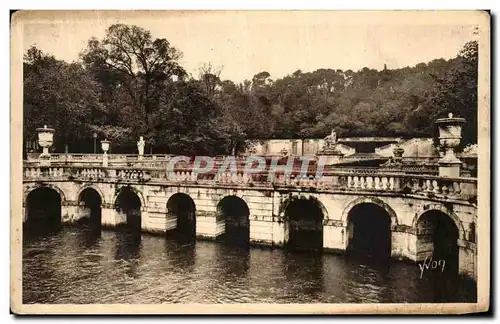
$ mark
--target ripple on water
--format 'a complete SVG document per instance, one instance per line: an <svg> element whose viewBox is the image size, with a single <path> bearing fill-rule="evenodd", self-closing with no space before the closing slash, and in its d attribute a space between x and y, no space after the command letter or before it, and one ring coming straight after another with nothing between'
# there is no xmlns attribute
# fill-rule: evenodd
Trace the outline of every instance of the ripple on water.
<svg viewBox="0 0 500 324"><path fill-rule="evenodd" d="M104 231L98 233L72 228L63 228L60 232L41 237L30 238L23 243L23 302L28 303L247 303L285 303L408 302L432 302L437 299L448 301L475 301L474 286L470 287L459 280L456 284L458 292L436 291L434 279L426 277L421 280L417 265L396 262L380 266L331 254L292 253L277 249L233 247L214 242L202 242L188 243L172 238L146 235L134 236L121 232Z"/></svg>

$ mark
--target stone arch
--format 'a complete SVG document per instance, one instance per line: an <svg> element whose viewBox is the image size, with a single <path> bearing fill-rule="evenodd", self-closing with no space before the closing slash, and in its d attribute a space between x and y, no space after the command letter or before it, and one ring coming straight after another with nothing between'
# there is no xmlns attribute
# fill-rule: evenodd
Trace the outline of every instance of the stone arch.
<svg viewBox="0 0 500 324"><path fill-rule="evenodd" d="M141 211L145 211L147 210L146 201L141 191L133 186L131 185L123 185L121 186L116 186L116 190L113 199L113 207L115 204L119 194L120 194L120 190L123 188L128 188L132 190L138 197L141 203Z"/></svg>
<svg viewBox="0 0 500 324"><path fill-rule="evenodd" d="M346 250L351 253L376 260L385 262L390 258L392 251L392 231L397 227L398 223L397 215L389 205L377 197L363 196L353 200L347 204L343 211L342 218L342 222L346 229Z"/></svg>
<svg viewBox="0 0 500 324"><path fill-rule="evenodd" d="M86 184L81 187L80 188L77 194L76 198L79 199L80 196L83 191L90 188L90 189L94 189L99 195L101 199L101 204L103 205L107 203L106 199L105 201L105 196L102 191L99 187L93 184ZM115 199L116 201L116 197L115 195Z"/></svg>
<svg viewBox="0 0 500 324"><path fill-rule="evenodd" d="M43 183L45 184L38 184L35 186L24 191L23 203L23 207L26 203L26 200L29 194L34 191L41 188L48 188L52 189L58 193L61 199L61 205L64 205L67 200L64 191L57 186L52 184L47 184Z"/></svg>
<svg viewBox="0 0 500 324"><path fill-rule="evenodd" d="M217 201L215 205L216 207L220 205L223 200L231 199L231 197L237 198L239 199L246 204L246 206L250 213L250 207L248 201L243 197L245 196L234 194L229 194L225 195L221 194L223 195L218 195L218 197Z"/></svg>
<svg viewBox="0 0 500 324"><path fill-rule="evenodd" d="M280 203L279 218L279 222L284 222L284 241L287 248L294 250L323 250L324 225L328 217L328 212L323 204L317 196L309 194L290 194L286 199Z"/></svg>
<svg viewBox="0 0 500 324"><path fill-rule="evenodd" d="M232 196L237 197L241 199L246 203L250 210L250 205L248 200L247 199L248 195L242 194L241 194L239 190L228 190L228 192L224 193L219 192L211 194L209 194L211 197L215 207L220 203L220 201L226 197L228 197Z"/></svg>
<svg viewBox="0 0 500 324"><path fill-rule="evenodd" d="M459 233L459 240L466 240L466 232L461 221L457 215L447 207L440 203L434 203L432 204L428 204L420 206L414 216L412 222L412 228L416 233L418 221L422 215L430 211L439 211L451 218L451 219L455 224Z"/></svg>
<svg viewBox="0 0 500 324"><path fill-rule="evenodd" d="M391 227L397 226L399 224L398 220L397 215L393 209L386 203L380 199L375 197L360 197L348 203L344 209L341 218L343 225L346 226L347 222L347 218L351 210L356 206L360 204L374 204L380 207L386 211L390 217L391 221Z"/></svg>
<svg viewBox="0 0 500 324"><path fill-rule="evenodd" d="M190 200L193 206L195 213L197 210L197 205L195 200L188 192L184 191L177 191L179 192L175 192L167 197L165 206L167 214L169 212L170 212L168 205L178 198L174 198L176 197L184 196L187 197L185 198Z"/></svg>
<svg viewBox="0 0 500 324"><path fill-rule="evenodd" d="M224 237L226 242L242 245L248 245L250 238L250 220L251 212L247 201L244 200L241 196L234 194L229 194L227 195L221 195L216 206L216 220L219 228L224 228Z"/></svg>
<svg viewBox="0 0 500 324"><path fill-rule="evenodd" d="M38 232L38 227L42 228L48 224L51 228L54 224L57 227L61 224L63 215L62 216L63 207L68 203L64 191L57 186L52 184L40 183L36 183L34 186L26 188L23 193L23 223L27 223L29 227L30 223L36 224L33 228ZM35 215L35 218L30 216Z"/></svg>
<svg viewBox="0 0 500 324"><path fill-rule="evenodd" d="M194 239L196 235L196 225L197 207L195 201L191 195L184 191L178 191L168 196L167 200L165 204L167 221L170 222L177 232L183 235L185 238Z"/></svg>
<svg viewBox="0 0 500 324"><path fill-rule="evenodd" d="M293 201L301 199L306 199L313 200L321 210L323 214L323 220L327 220L329 219L328 212L326 208L319 198L313 195L309 194L302 194L294 195L290 194L285 200L280 203L279 210L279 215L281 219L285 220L285 212L287 208Z"/></svg>

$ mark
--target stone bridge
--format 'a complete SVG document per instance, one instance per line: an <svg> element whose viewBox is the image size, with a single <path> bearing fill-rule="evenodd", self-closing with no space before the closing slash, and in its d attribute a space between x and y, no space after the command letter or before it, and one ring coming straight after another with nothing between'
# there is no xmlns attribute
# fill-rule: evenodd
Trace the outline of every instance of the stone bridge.
<svg viewBox="0 0 500 324"><path fill-rule="evenodd" d="M138 231L169 234L174 231L181 231L197 238L235 240L257 245L343 252L352 250L370 254L420 262L427 258L446 259L449 265L461 274L476 278L477 179L468 177L449 177L401 172L388 172L381 169L327 169L321 178L310 176L301 177L295 174L278 174L271 182L257 174L227 173L198 174L188 168L177 168L169 174L161 161L136 161L132 163L114 163L111 155L109 165L104 166L97 159L84 161L77 156L53 157L48 165L35 160L25 160L23 167L23 221L27 225L38 220L45 221L44 215L54 215L57 222L68 224L90 219L105 227L127 226Z"/></svg>

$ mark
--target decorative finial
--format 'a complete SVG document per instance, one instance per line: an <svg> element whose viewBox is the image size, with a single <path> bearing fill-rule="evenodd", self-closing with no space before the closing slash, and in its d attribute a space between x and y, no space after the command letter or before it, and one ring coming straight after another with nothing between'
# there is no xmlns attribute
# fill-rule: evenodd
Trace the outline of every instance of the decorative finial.
<svg viewBox="0 0 500 324"><path fill-rule="evenodd" d="M47 129L47 125L44 125L44 129Z"/></svg>
<svg viewBox="0 0 500 324"><path fill-rule="evenodd" d="M448 115L449 118L453 118L453 113L450 112Z"/></svg>

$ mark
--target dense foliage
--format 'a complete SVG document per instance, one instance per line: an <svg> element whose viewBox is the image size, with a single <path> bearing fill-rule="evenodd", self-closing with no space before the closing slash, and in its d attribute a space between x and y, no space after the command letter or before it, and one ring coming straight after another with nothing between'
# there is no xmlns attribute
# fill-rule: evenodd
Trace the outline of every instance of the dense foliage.
<svg viewBox="0 0 500 324"><path fill-rule="evenodd" d="M100 139L106 138L112 141L112 152L136 153L136 140L142 134L147 142L146 152L186 154L230 154L244 149L246 139L323 137L333 129L341 136L435 136L434 120L451 112L467 119L463 143L477 143L477 42L468 42L453 60L438 59L411 67L377 70L366 68L356 71L347 70L321 69L311 72L296 71L280 79L273 80L268 72L264 71L239 84L220 78L220 71L209 64L201 67L197 77L188 76L178 61L182 54L165 39L153 39L149 32L139 27L118 24L110 27L102 40L92 39L81 53L79 62L67 63L32 47L26 53L24 63L24 140L36 140L36 128L45 124L56 129L54 148L61 152L67 144L70 151L92 151L94 131Z"/></svg>

